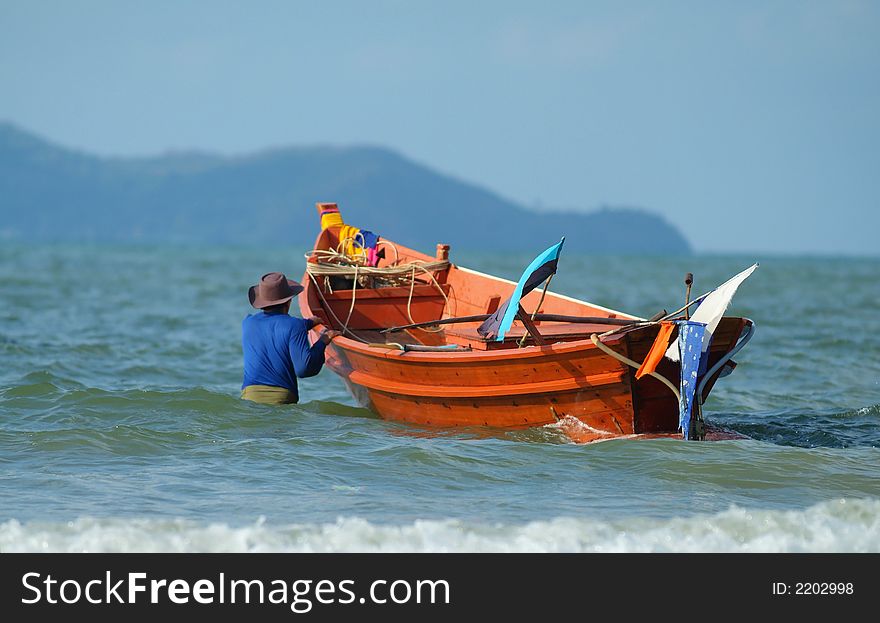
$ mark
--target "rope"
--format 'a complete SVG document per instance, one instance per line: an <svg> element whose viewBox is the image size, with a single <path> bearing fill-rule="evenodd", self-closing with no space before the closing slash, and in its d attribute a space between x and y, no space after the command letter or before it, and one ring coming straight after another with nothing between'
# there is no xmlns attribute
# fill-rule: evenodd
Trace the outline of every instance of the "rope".
<svg viewBox="0 0 880 623"><path fill-rule="evenodd" d="M358 267L359 266L355 265L351 302L350 308L344 325L347 329L349 323L355 306L356 296L356 291L358 283Z"/></svg>
<svg viewBox="0 0 880 623"><path fill-rule="evenodd" d="M341 242L336 250L331 249L323 250L315 249L305 254L307 271L326 308L343 331L363 343L368 343L348 329L356 302L356 293L360 276L380 276L393 284L402 285L409 279L409 293L407 303L407 315L411 323L415 324L411 311L411 305L416 279L416 269L426 274L444 299L444 311L449 303L449 299L434 276L433 271L444 270L450 265L447 259L428 262L418 260L399 265L399 254L396 246L388 242L395 252L395 265L383 267L373 267L360 263L359 259L366 261L366 258L353 258L338 251L343 244L353 240L349 238ZM316 276L323 276L326 288L332 293L332 287L328 276L349 277L353 279L351 303L345 323L336 316L323 294L322 290L317 281ZM443 331L439 328L432 332Z"/></svg>
<svg viewBox="0 0 880 623"><path fill-rule="evenodd" d="M407 315L409 320L411 324L416 324L411 314L411 305L412 297L414 292L415 276L415 267L413 267L412 270L410 282L410 286L407 303Z"/></svg>
<svg viewBox="0 0 880 623"><path fill-rule="evenodd" d="M407 306L407 312L408 318L412 324L416 324L411 314L411 302L414 290L415 276L415 269L420 268L424 271L432 281L434 285L440 293L444 300L444 305L441 311L441 316L448 306L449 300L443 289L434 277L432 272L425 270L425 268L420 266L414 266L413 269L410 284L410 289ZM444 329L440 327L430 328L426 327L421 330L430 333L438 333L443 331Z"/></svg>
<svg viewBox="0 0 880 623"><path fill-rule="evenodd" d="M311 279L315 287L315 288L324 304L324 307L330 314L336 322L336 324L342 328L343 333L348 333L352 338L365 344L369 344L370 343L355 334L344 325L336 315L324 296L318 283L314 275L313 275L308 270L307 273Z"/></svg>
<svg viewBox="0 0 880 623"><path fill-rule="evenodd" d="M598 348L608 355L636 369L641 368L640 364L618 353L607 346L600 341L600 336L594 333L590 339ZM652 371L649 375L664 383L673 393L676 397L676 401L680 402L680 394L678 389L666 378Z"/></svg>
<svg viewBox="0 0 880 623"><path fill-rule="evenodd" d="M395 255L395 259L392 265L395 265L399 263L399 252L395 244L387 240L381 239L377 241L377 245L386 245L391 246L394 251Z"/></svg>
<svg viewBox="0 0 880 623"><path fill-rule="evenodd" d="M336 248L336 253L342 256L360 260L367 261L367 252L363 240L364 240L363 235L359 232L355 237L348 237L340 241ZM360 253L356 256L350 256L343 251L350 245L352 249L360 248ZM360 242L358 239L360 236Z"/></svg>
<svg viewBox="0 0 880 623"><path fill-rule="evenodd" d="M354 274L356 266L359 274L365 276L379 276L391 279L396 278L407 277L414 267L426 273L443 270L447 268L450 264L448 260L439 260L428 262L417 260L403 264L396 264L391 266L377 267L367 266L348 256L332 250L313 250L305 254L307 261L307 271L312 274L320 276L350 276Z"/></svg>

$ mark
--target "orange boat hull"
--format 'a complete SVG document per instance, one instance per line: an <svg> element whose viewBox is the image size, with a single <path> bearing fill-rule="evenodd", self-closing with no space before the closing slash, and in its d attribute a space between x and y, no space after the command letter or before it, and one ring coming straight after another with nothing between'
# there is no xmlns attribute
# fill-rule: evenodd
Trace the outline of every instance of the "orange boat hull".
<svg viewBox="0 0 880 623"><path fill-rule="evenodd" d="M633 435L675 435L678 428L678 403L671 391L655 378L634 379L635 370L596 348L588 336L609 330L609 325L539 324L538 329L553 342L542 346L529 342L522 348L514 341L526 331L513 329L507 343L486 342L475 333L476 323L453 325L434 331L413 330L382 335L378 330L408 323L492 312L513 291L514 283L451 265L409 288L333 289L308 272L304 277L305 293L299 297L302 315L320 317L326 325L340 331L345 325L347 334L334 339L327 349L326 365L343 379L357 401L386 419L425 426L523 428L557 423L579 442ZM541 313L627 319L635 317L549 292L541 305ZM659 329L654 325L612 335L602 342L619 353L639 362L645 357ZM724 318L713 337L709 363L710 367L736 344L747 322L741 318ZM436 260L395 244L396 262ZM454 347L455 351L421 352L399 350L400 343ZM678 386L678 365L665 360L656 371ZM536 291L523 298L523 307L530 311L537 307L541 293ZM332 247L335 242L329 229L320 235L315 248ZM707 396L716 378L707 383L703 394Z"/></svg>

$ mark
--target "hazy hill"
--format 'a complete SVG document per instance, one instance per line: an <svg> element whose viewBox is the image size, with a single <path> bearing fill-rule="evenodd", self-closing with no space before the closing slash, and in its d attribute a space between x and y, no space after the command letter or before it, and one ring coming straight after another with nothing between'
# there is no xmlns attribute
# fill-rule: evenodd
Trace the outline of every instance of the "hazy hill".
<svg viewBox="0 0 880 623"><path fill-rule="evenodd" d="M346 220L404 244L430 251L436 242L447 242L457 247L499 249L540 249L566 235L566 249L598 252L689 253L691 247L681 234L661 217L643 210L615 208L586 213L534 212L478 186L437 173L388 150L375 147L291 147L231 158L199 153L171 154L148 158L101 158L54 145L14 126L0 123L0 238L39 240L254 242L311 244L318 230L315 201L338 201Z"/></svg>

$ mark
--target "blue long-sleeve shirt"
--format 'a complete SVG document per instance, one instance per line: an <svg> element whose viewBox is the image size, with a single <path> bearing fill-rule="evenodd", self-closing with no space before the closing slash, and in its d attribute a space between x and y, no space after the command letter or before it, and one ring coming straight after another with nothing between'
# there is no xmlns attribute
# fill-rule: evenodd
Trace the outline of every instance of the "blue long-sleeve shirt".
<svg viewBox="0 0 880 623"><path fill-rule="evenodd" d="M296 378L304 378L316 375L324 364L325 344L320 339L313 345L309 346L308 333L312 326L311 321L291 316L285 313L267 313L262 311L245 317L242 323L242 344L244 364L244 376L242 388L251 385L266 385L287 388L298 398L298 388Z"/></svg>

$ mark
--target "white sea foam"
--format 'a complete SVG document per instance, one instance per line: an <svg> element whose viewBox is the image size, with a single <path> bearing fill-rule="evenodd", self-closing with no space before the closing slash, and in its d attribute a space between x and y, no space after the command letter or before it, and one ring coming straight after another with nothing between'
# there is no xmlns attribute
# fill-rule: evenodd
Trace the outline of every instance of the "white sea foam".
<svg viewBox="0 0 880 623"><path fill-rule="evenodd" d="M0 552L277 552L723 552L880 552L880 500L839 500L821 503L800 511L752 510L736 507L716 514L667 519L630 518L613 521L579 518L559 518L522 524L477 523L454 520L422 520L399 525L376 524L359 518L342 518L333 523L274 526L261 519L250 525L230 526L223 523L201 523L187 520L83 518L64 523L6 521L0 525Z"/></svg>

